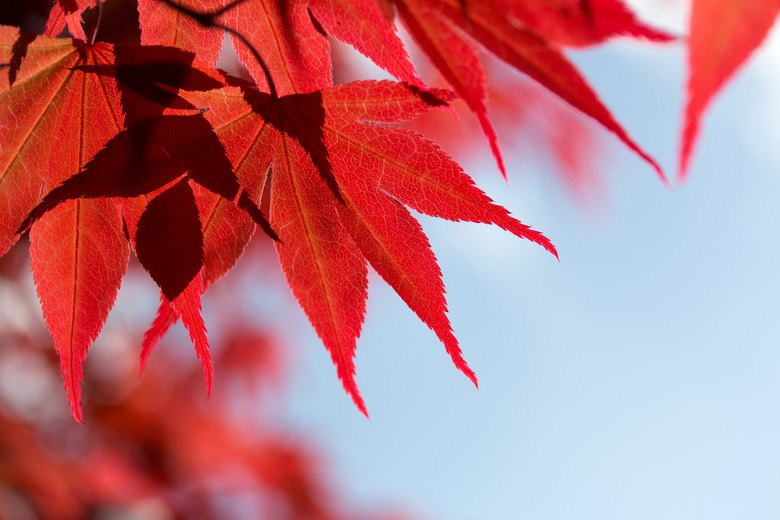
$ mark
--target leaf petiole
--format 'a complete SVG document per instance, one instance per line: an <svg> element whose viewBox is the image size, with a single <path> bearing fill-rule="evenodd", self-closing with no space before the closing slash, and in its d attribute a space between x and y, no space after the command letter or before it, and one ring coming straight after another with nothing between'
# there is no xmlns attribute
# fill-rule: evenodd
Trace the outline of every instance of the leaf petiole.
<svg viewBox="0 0 780 520"><path fill-rule="evenodd" d="M270 96L274 99L279 99L277 90L270 71L265 61L255 48L245 36L231 27L224 25L216 20L216 18L231 9L245 2L247 0L236 0L219 9L212 12L198 12L187 7L176 4L173 0L159 0L172 8L192 18L200 24L205 27L222 29L231 35L239 39L250 51L260 66L268 84Z"/></svg>

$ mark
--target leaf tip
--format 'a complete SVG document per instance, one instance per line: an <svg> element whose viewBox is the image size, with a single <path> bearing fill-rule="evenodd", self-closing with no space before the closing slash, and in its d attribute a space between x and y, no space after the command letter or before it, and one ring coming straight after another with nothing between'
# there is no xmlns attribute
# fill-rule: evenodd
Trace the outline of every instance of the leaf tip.
<svg viewBox="0 0 780 520"><path fill-rule="evenodd" d="M343 386L352 399L354 403L360 412L367 418L369 418L367 408L354 380L351 376L349 379L342 379Z"/></svg>
<svg viewBox="0 0 780 520"><path fill-rule="evenodd" d="M444 344L446 351L450 356L457 369L469 378L476 388L478 389L478 381L476 375L462 356L462 352L454 335L450 332L444 337L440 337Z"/></svg>
<svg viewBox="0 0 780 520"><path fill-rule="evenodd" d="M358 409L367 419L370 418L364 401L359 391L353 381L352 385L348 388L345 382L344 386L354 403Z"/></svg>
<svg viewBox="0 0 780 520"><path fill-rule="evenodd" d="M690 162L695 143L698 136L698 114L687 113L686 116L686 121L682 138L682 144L680 152L677 174L677 182L683 182L687 179Z"/></svg>
<svg viewBox="0 0 780 520"><path fill-rule="evenodd" d="M467 375L467 376L471 381L474 385L477 390L479 390L479 387L478 380L475 373L466 365L464 370L462 367L461 370L462 372Z"/></svg>
<svg viewBox="0 0 780 520"><path fill-rule="evenodd" d="M77 403L71 403L71 411L73 416L76 421L82 425L85 425L81 403L80 401Z"/></svg>
<svg viewBox="0 0 780 520"><path fill-rule="evenodd" d="M66 385L67 397L73 418L80 424L85 425L83 414L82 399L80 380L77 385L68 387Z"/></svg>

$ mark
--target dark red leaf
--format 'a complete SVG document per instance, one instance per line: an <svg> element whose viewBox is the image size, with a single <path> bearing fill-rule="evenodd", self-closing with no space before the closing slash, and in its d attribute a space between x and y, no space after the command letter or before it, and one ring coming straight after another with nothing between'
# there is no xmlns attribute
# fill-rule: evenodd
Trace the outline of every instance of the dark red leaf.
<svg viewBox="0 0 780 520"><path fill-rule="evenodd" d="M200 271L203 265L203 239L198 211L194 195L186 177L152 199L140 217L135 236L135 249L138 259L161 289L168 301L174 301Z"/></svg>

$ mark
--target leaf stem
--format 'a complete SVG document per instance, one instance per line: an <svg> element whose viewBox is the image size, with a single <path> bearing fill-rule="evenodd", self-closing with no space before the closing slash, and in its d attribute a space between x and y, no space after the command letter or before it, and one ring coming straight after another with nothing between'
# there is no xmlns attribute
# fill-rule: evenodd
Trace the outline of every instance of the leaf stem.
<svg viewBox="0 0 780 520"><path fill-rule="evenodd" d="M174 9L179 11L192 18L204 27L221 29L240 40L250 51L260 66L266 79L272 99L279 99L279 95L272 77L271 71L265 61L256 49L243 34L236 30L217 21L216 18L231 9L245 2L247 0L236 0L219 9L212 12L198 12L184 6L176 4L173 0L158 0Z"/></svg>
<svg viewBox="0 0 780 520"><path fill-rule="evenodd" d="M90 45L94 45L96 39L98 28L100 24L102 17L101 1L97 0L95 7L96 16L95 17L95 21L90 30L90 33L88 38Z"/></svg>

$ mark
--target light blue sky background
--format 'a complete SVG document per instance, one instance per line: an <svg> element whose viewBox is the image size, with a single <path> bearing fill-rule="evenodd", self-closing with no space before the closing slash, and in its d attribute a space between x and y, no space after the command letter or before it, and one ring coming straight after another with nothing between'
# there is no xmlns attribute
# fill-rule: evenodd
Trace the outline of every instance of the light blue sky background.
<svg viewBox="0 0 780 520"><path fill-rule="evenodd" d="M489 159L467 166L482 188L522 220L545 232L560 249L560 264L537 246L486 226L422 219L444 272L454 329L481 383L479 392L455 369L435 337L376 276L372 280L367 318L357 355L358 381L373 418L363 418L343 391L328 356L299 312L300 345L293 377L292 424L329 450L338 476L358 504L394 504L424 519L643 520L780 519L780 225L780 115L772 70L780 53L762 52L718 100L706 119L688 183L670 190L662 186L651 170L610 136L611 158L603 168L612 195L610 208L585 216L549 179L550 172L516 168L507 187ZM675 169L684 79L682 46L650 47L622 42L574 57L627 130L673 174Z"/></svg>

